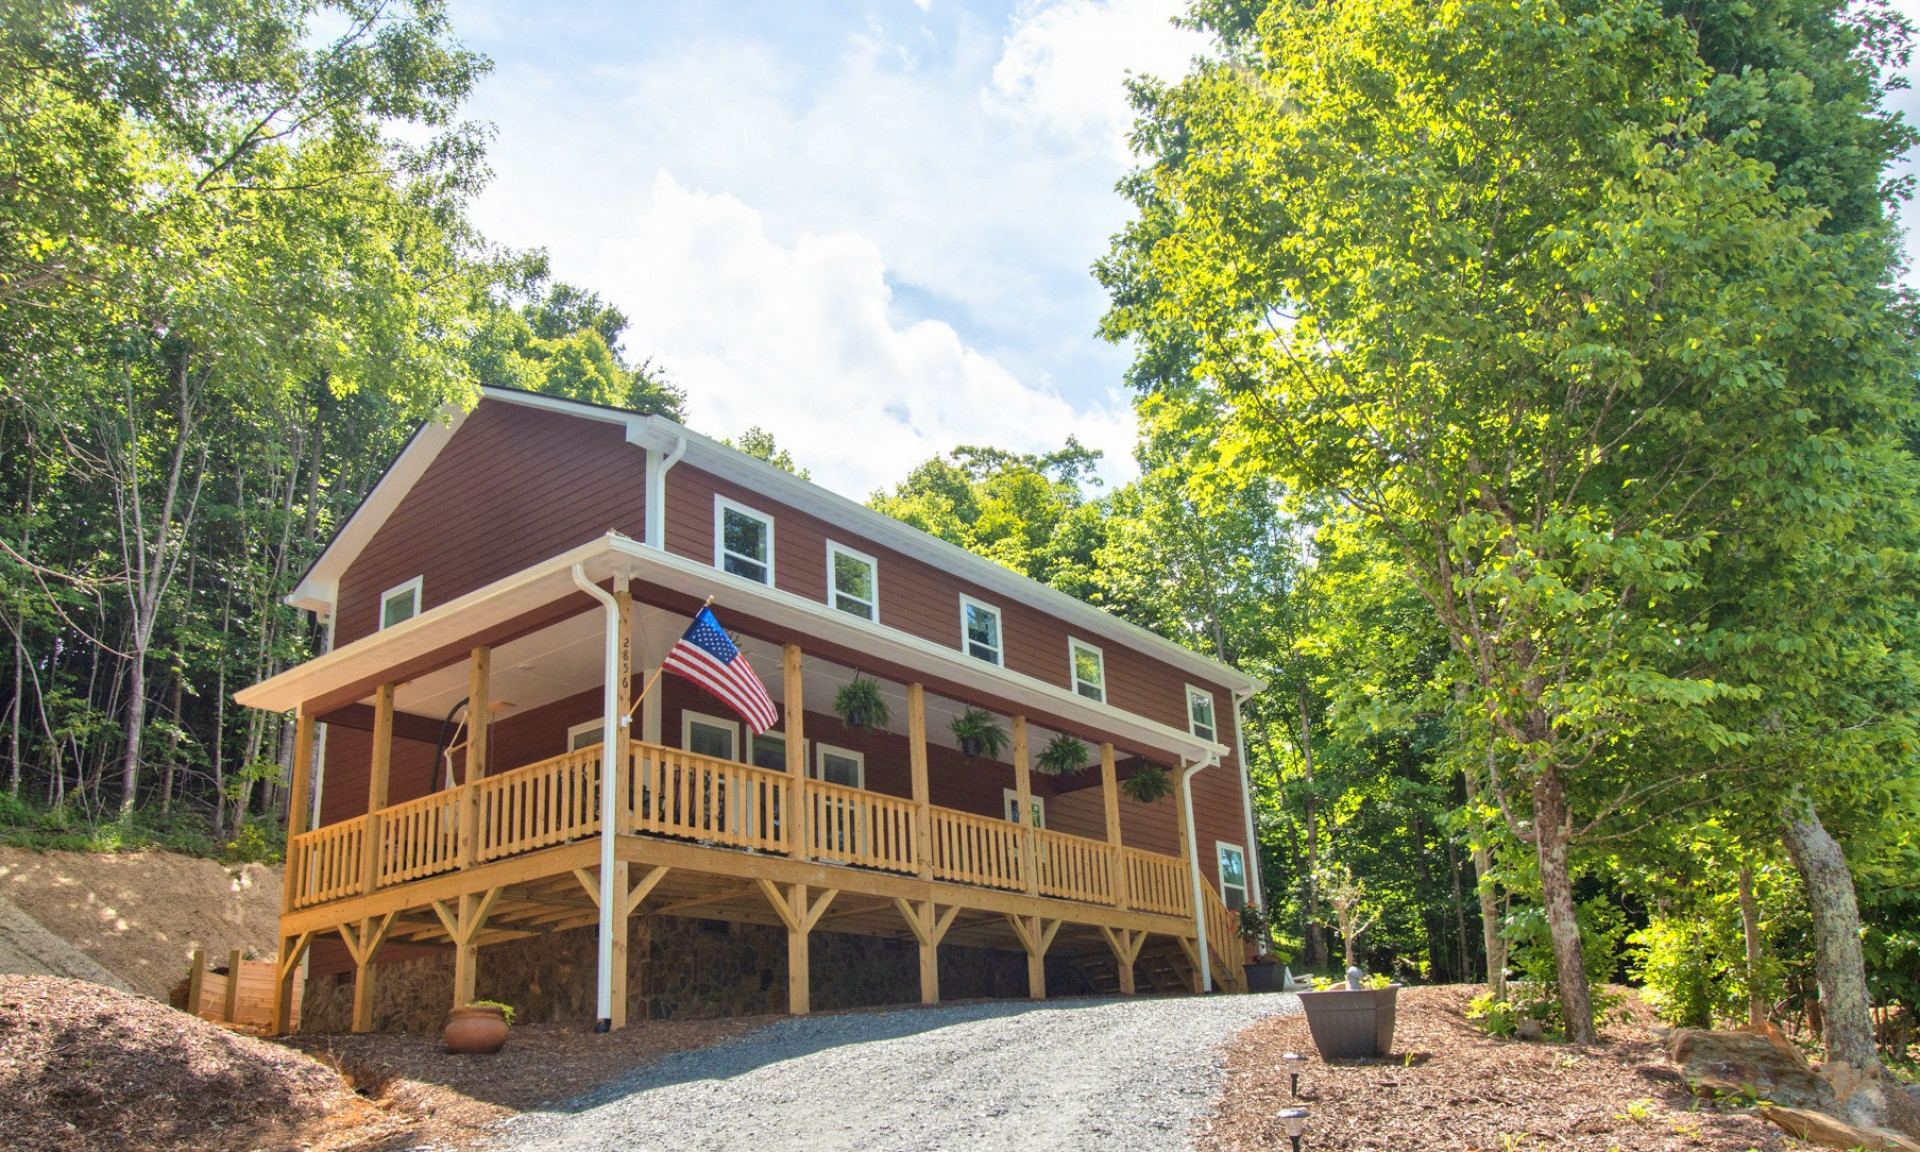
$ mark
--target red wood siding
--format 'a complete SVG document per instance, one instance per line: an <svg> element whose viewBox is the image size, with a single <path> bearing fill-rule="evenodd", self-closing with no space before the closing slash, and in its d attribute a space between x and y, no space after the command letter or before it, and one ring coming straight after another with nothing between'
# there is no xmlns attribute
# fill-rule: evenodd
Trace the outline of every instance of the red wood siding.
<svg viewBox="0 0 1920 1152"><path fill-rule="evenodd" d="M334 643L342 645L377 630L380 595L416 576L422 576L422 610L438 605L615 530L639 540L645 529L645 452L626 442L622 426L492 400L482 401L342 576Z"/></svg>

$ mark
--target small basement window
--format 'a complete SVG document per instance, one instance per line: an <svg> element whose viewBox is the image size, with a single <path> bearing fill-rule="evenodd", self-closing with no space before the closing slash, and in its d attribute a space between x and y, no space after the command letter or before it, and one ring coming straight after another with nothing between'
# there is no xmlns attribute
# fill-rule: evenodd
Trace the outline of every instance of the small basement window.
<svg viewBox="0 0 1920 1152"><path fill-rule="evenodd" d="M416 576L410 580L385 592L381 597L380 626L382 630L394 626L419 614L421 610L422 576Z"/></svg>
<svg viewBox="0 0 1920 1152"><path fill-rule="evenodd" d="M1001 614L999 609L982 603L963 595L960 599L963 631L963 648L970 655L997 665L1004 665L1002 639Z"/></svg>
<svg viewBox="0 0 1920 1152"><path fill-rule="evenodd" d="M774 542L774 522L771 517L721 497L716 497L715 514L715 566L729 573L767 585L773 584Z"/></svg>
<svg viewBox="0 0 1920 1152"><path fill-rule="evenodd" d="M1236 912L1247 905L1249 892L1245 852L1239 845L1216 841L1221 895L1228 908Z"/></svg>
<svg viewBox="0 0 1920 1152"><path fill-rule="evenodd" d="M1074 690L1080 695L1098 702L1105 703L1104 668L1104 657L1101 649L1086 642L1069 638L1070 671Z"/></svg>
<svg viewBox="0 0 1920 1152"><path fill-rule="evenodd" d="M830 583L829 597L832 607L864 619L877 622L877 564L874 558L830 541L827 545L827 558Z"/></svg>
<svg viewBox="0 0 1920 1152"><path fill-rule="evenodd" d="M1215 720L1214 701L1211 693L1187 684L1186 689L1187 696L1190 732L1197 737L1210 741L1218 740Z"/></svg>

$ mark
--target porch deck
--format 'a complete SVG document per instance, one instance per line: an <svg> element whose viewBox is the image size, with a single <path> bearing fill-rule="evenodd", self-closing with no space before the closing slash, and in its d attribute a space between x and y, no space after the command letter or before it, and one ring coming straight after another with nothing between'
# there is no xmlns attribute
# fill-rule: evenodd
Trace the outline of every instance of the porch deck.
<svg viewBox="0 0 1920 1152"><path fill-rule="evenodd" d="M796 1011L806 1010L806 934L824 921L834 931L913 938L922 949L922 1000L938 999L934 952L943 940L1026 951L1037 995L1044 995L1043 958L1058 935L1112 951L1129 992L1132 962L1149 934L1176 940L1198 973L1203 953L1196 938L1191 871L1181 858L632 740L620 769L613 773L616 865L620 924L637 911L782 925L789 931ZM599 922L603 747L594 745L293 836L288 845L282 956L296 961L314 935L338 931L364 975L377 948L387 940L454 944L458 984L471 987L474 948L491 942ZM1208 966L1224 987L1244 989L1240 946L1231 913L1211 886L1201 882ZM371 998L356 984L356 1026L370 1018Z"/></svg>

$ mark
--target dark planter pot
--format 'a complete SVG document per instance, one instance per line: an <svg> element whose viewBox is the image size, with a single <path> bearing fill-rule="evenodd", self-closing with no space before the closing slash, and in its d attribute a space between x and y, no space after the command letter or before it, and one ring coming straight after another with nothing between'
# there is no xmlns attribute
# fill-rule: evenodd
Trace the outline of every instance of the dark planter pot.
<svg viewBox="0 0 1920 1152"><path fill-rule="evenodd" d="M498 1052L506 1041L509 1029L500 1008L488 1006L468 1006L452 1009L443 1036L448 1051L458 1054L490 1054Z"/></svg>
<svg viewBox="0 0 1920 1152"><path fill-rule="evenodd" d="M1281 992L1284 979L1282 967L1279 963L1253 963L1247 965L1245 969L1249 992Z"/></svg>
<svg viewBox="0 0 1920 1152"><path fill-rule="evenodd" d="M960 748L964 756L971 758L978 758L982 756L985 747L982 737L960 737Z"/></svg>
<svg viewBox="0 0 1920 1152"><path fill-rule="evenodd" d="M853 729L867 729L869 716L865 709L855 708L849 710L844 719L847 726Z"/></svg>
<svg viewBox="0 0 1920 1152"><path fill-rule="evenodd" d="M1395 1025L1398 984L1381 989L1356 991L1339 989L1299 993L1316 1048L1324 1060L1382 1057L1391 1053Z"/></svg>

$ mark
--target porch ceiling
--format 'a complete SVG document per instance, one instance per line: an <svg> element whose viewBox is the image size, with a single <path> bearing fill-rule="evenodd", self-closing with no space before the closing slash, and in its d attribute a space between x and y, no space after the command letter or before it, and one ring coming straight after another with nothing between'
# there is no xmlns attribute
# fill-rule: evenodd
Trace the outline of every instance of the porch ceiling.
<svg viewBox="0 0 1920 1152"><path fill-rule="evenodd" d="M474 645L493 644L492 693L501 714L539 706L599 685L603 647L603 614L572 582L573 564L603 588L620 575L697 602L712 595L723 625L740 625L742 651L778 701L782 686L780 646L755 632L821 642L807 658L807 709L826 712L839 685L852 678L852 664L878 674L895 707L896 729L905 730L904 688L889 682L908 675L928 684L928 740L952 746L946 722L967 703L1028 715L1037 725L1196 761L1227 749L1172 727L1098 703L1029 676L983 663L960 652L646 546L618 534L610 534L235 693L240 705L283 713L303 706L319 714L369 697L377 684L397 680L396 707L438 720L466 695L465 652ZM685 613L647 603L636 612L635 632L640 666L655 664L685 627Z"/></svg>

